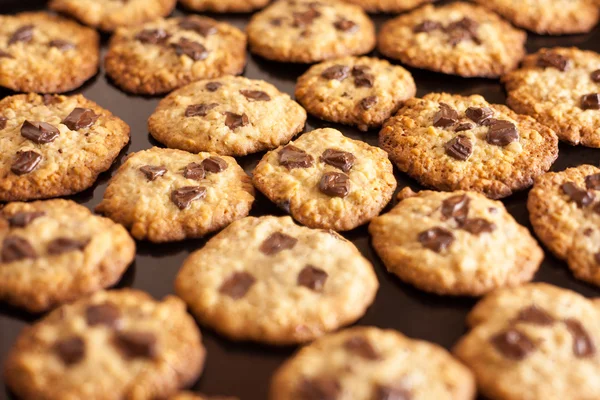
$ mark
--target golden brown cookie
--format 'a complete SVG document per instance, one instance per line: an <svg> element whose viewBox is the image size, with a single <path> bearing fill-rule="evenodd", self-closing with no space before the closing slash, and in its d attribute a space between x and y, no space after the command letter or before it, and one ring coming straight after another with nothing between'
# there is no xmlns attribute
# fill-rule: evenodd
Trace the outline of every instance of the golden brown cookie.
<svg viewBox="0 0 600 400"><path fill-rule="evenodd" d="M179 3L188 9L198 12L234 13L240 13L251 12L265 7L271 0L179 0Z"/></svg>

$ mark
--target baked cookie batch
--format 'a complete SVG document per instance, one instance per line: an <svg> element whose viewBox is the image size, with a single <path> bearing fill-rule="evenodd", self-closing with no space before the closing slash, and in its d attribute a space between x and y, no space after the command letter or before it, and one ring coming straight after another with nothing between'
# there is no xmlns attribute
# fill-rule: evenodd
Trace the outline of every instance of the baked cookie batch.
<svg viewBox="0 0 600 400"><path fill-rule="evenodd" d="M600 287L600 167L591 164L548 173L559 153L558 141L600 149L600 54L575 48L545 48L527 56L525 30L554 35L589 32L600 19L600 5L593 0L493 0L436 4L430 0L179 0L189 12L232 13L255 12L244 30L198 14L169 18L176 0L51 0L47 6L61 15L37 12L0 16L0 85L18 93L0 100L0 216L0 301L32 313L49 313L21 332L4 365L6 385L21 399L147 399L200 400L208 398L186 391L202 374L206 353L196 321L230 340L256 342L273 346L306 344L274 373L269 392L270 400L474 400L478 392L493 400L600 399L600 309L598 301L548 284L531 282L545 254L530 231L516 222L499 200L529 188L527 208L535 236L580 279ZM375 299L379 285L373 264L339 233L367 225L375 251L389 272L422 291L448 296L484 296L466 319L470 328L451 353L434 344L375 327L344 328L360 319ZM62 198L93 187L99 175L109 169L130 140L130 126L108 110L78 94L67 95L99 72L100 34L111 34L103 64L108 78L120 89L136 95L165 95L148 119L148 133L166 148L156 147L128 154L113 175L96 212ZM112 289L135 259L137 239L160 243L214 235L186 258L174 282L175 295L160 301L133 289ZM395 63L445 74L501 79L508 93L507 106L489 103L482 96L441 93L420 94L410 71ZM310 64L298 78L294 99L269 82L242 77L247 60L247 50L268 62ZM379 134L379 147L351 139L332 127L306 131L307 115ZM249 216L258 190L287 216ZM429 189L415 192L406 186L386 212L397 188L393 165ZM263 152L250 177L234 158ZM387 21L378 32L366 12L402 13ZM394 63L368 54L375 49Z"/></svg>

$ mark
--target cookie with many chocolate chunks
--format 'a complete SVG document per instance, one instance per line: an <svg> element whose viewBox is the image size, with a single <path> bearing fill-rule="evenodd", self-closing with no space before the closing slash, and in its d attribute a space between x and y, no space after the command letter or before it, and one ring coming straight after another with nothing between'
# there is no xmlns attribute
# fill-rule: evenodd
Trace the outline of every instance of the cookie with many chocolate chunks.
<svg viewBox="0 0 600 400"><path fill-rule="evenodd" d="M176 292L187 304L200 322L235 340L248 340L279 345L306 342L355 321L362 316L373 301L378 288L378 282L371 264L364 258L353 244L332 231L312 229L296 225L290 217L265 216L260 218L250 217L237 221L209 240L203 248L193 253L187 258L177 276L175 284Z"/></svg>
<svg viewBox="0 0 600 400"><path fill-rule="evenodd" d="M558 141L555 132L527 116L517 114L505 106L488 103L483 97L476 95L466 97L441 93L432 93L421 98L409 99L395 116L389 119L381 130L379 140L381 147L389 153L391 159L400 169L427 186L446 191L467 190L481 192L494 199L502 198L532 185L534 178L548 171L558 154Z"/></svg>
<svg viewBox="0 0 600 400"><path fill-rule="evenodd" d="M272 0L179 0L179 3L188 9L198 12L232 13L246 13L261 9L267 5Z"/></svg>
<svg viewBox="0 0 600 400"><path fill-rule="evenodd" d="M366 11L370 13L398 13L407 11L413 9L430 2L437 1L435 0L343 0L346 2L358 5Z"/></svg>
<svg viewBox="0 0 600 400"><path fill-rule="evenodd" d="M596 378L600 373L600 308L597 300L590 300L575 292L543 283L532 283L520 287L495 291L478 303L468 316L467 322L471 329L456 345L454 352L475 374L480 391L486 398L503 400L576 399L595 399L600 391L600 381Z"/></svg>

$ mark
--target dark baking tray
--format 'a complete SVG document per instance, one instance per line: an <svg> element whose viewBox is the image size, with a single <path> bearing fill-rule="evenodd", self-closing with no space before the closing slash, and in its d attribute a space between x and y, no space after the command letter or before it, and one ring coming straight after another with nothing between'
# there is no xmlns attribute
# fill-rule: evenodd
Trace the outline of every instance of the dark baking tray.
<svg viewBox="0 0 600 400"><path fill-rule="evenodd" d="M380 288L375 301L358 324L396 329L411 337L428 340L450 348L465 331L465 316L475 303L474 299L435 296L419 291L388 274L371 247L366 225L344 234L373 262L380 283ZM234 343L219 336L207 328L202 328L208 355L205 372L192 390L214 395L218 394L237 395L245 400L266 399L271 375L280 364L295 351L293 347L279 348L247 343ZM101 175L95 186L71 198L92 209L101 201L108 180L128 153L159 145L147 132L147 119L157 105L159 98L132 96L117 89L102 71L77 91L124 119L131 127L132 141L122 152L111 170ZM185 257L193 251L203 246L206 240L189 240L182 242L162 245L139 242L135 263L129 269L118 286L142 289L159 298L173 292L173 280ZM416 81L419 97L431 91L443 91L465 95L480 94L492 102L505 103L505 92L497 80L459 78L417 70L411 70ZM251 78L262 79L293 95L296 78L306 70L306 66L275 63L251 55L244 76ZM588 296L600 296L600 290L575 280L565 264L546 252L546 258L535 279L574 290ZM0 357L3 361L21 329L40 318L0 304ZM596 28L591 34L561 37L545 37L530 35L527 50L531 53L541 47L558 46L571 46L600 51L600 28ZM565 145L561 144L559 157L552 170L559 170L585 163L598 165L600 150ZM304 131L325 127L335 127L350 137L377 145L378 130L364 133L352 128L329 123L310 117ZM520 223L530 227L526 207L527 192L522 192L505 199L504 204ZM0 13L5 14L45 8L45 0L0 0ZM259 193L251 214L256 216L270 214L281 215L281 211ZM263 153L237 159L247 172L251 172ZM243 15L214 16L243 28L250 17ZM420 189L414 181L396 170L399 189L408 185L415 189ZM2 382L0 400L13 399ZM374 16L379 26L389 16ZM5 90L0 90L1 98L13 94ZM109 36L103 36L104 50ZM175 15L186 12L178 8Z"/></svg>

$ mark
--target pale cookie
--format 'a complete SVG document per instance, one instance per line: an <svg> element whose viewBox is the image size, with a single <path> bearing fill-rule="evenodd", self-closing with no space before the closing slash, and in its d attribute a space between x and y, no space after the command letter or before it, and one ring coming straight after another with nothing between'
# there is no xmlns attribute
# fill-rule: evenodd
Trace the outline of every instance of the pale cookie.
<svg viewBox="0 0 600 400"><path fill-rule="evenodd" d="M5 372L7 386L22 400L63 400L67 399L130 400L152 400L169 396L194 382L202 371L205 355L200 333L192 317L186 313L185 303L173 296L168 296L162 301L156 301L147 294L138 290L126 289L111 291L103 291L71 304L63 306L21 332L6 361Z"/></svg>
<svg viewBox="0 0 600 400"><path fill-rule="evenodd" d="M43 12L30 12L13 15L0 15L0 85L15 91L26 92L49 93L65 92L76 89L97 73L99 60L99 35L93 30L66 19Z"/></svg>
<svg viewBox="0 0 600 400"><path fill-rule="evenodd" d="M152 95L169 92L196 80L220 77L224 75L236 75L242 73L246 63L246 35L235 26L198 15L166 19L159 19L138 26L118 29L111 39L108 52L105 59L105 68L107 73L117 85L128 92Z"/></svg>
<svg viewBox="0 0 600 400"><path fill-rule="evenodd" d="M356 4L368 12L373 13L379 12L390 13L398 13L410 10L418 7L424 4L432 2L437 0L343 0L346 2Z"/></svg>
<svg viewBox="0 0 600 400"><path fill-rule="evenodd" d="M260 9L266 6L271 0L179 0L179 3L188 9L199 12L233 13L245 13Z"/></svg>
<svg viewBox="0 0 600 400"><path fill-rule="evenodd" d="M407 282L425 291L446 295L462 295L479 296L500 287L512 287L531 280L542 262L544 255L542 250L526 228L518 224L500 201L493 201L478 193L458 191L449 193L443 192L423 191L415 194L406 189L401 192L401 202L388 213L374 219L369 226L373 246L388 270Z"/></svg>
<svg viewBox="0 0 600 400"><path fill-rule="evenodd" d="M100 173L108 170L122 149L129 141L130 128L127 124L107 110L80 95L70 96L59 96L27 94L6 97L0 101L0 201L29 200L70 195L84 190L92 186Z"/></svg>
<svg viewBox="0 0 600 400"><path fill-rule="evenodd" d="M526 53L525 47L526 33L515 28L494 13L480 6L462 2L457 2L438 7L427 5L412 12L388 21L381 29L378 39L378 47L381 53L410 66L465 77L481 77L496 78L514 69Z"/></svg>
<svg viewBox="0 0 600 400"><path fill-rule="evenodd" d="M204 247L190 255L179 272L175 284L176 292L188 305L199 321L233 340L249 340L278 345L306 342L356 321L373 301L379 285L372 266L353 244L332 231L316 230L296 225L290 217L265 216L258 218L250 217L237 221L208 241Z"/></svg>
<svg viewBox="0 0 600 400"><path fill-rule="evenodd" d="M110 286L117 283L135 256L135 243L124 228L108 219L93 215L88 209L69 200L59 199L29 203L9 203L0 212L0 300L4 301L32 312L41 312Z"/></svg>
<svg viewBox="0 0 600 400"><path fill-rule="evenodd" d="M386 122L379 136L380 146L389 153L391 159L399 168L426 186L446 191L461 190L477 191L495 199L506 197L533 184L533 179L547 171L558 156L558 140L554 132L529 117L517 114L505 106L488 103L483 97L476 95L466 97L441 93L431 93L420 99L409 99L397 114Z"/></svg>
<svg viewBox="0 0 600 400"><path fill-rule="evenodd" d="M481 300L469 315L467 321L472 330L463 337L455 347L455 353L475 374L480 392L487 398L495 400L588 400L597 399L600 392L600 355L597 350L600 345L600 307L598 302L587 299L575 292L543 283L534 283L515 288L496 291Z"/></svg>
<svg viewBox="0 0 600 400"><path fill-rule="evenodd" d="M182 392L178 394L169 398L169 400L240 400L236 397L226 396L208 396L200 394L188 392Z"/></svg>
<svg viewBox="0 0 600 400"><path fill-rule="evenodd" d="M322 63L312 67L298 79L295 92L295 96L308 112L322 119L356 126L363 131L379 126L394 113L398 110L403 101L414 96L416 92L415 83L410 73L400 66L394 66L384 60L365 57L348 57Z"/></svg>
<svg viewBox="0 0 600 400"><path fill-rule="evenodd" d="M248 176L233 158L221 156L211 153L192 154L178 150L155 148L131 154L110 181L101 203L96 207L96 211L100 212L128 228L136 239L157 242L173 241L199 237L223 228L235 220L247 216L254 201L254 189Z"/></svg>
<svg viewBox="0 0 600 400"><path fill-rule="evenodd" d="M521 68L503 77L508 94L507 104L517 112L532 116L541 123L555 130L560 139L571 144L600 148L600 54L575 48L543 49L526 57Z"/></svg>
<svg viewBox="0 0 600 400"><path fill-rule="evenodd" d="M393 172L393 168L384 151L361 141L349 139L337 130L327 128L312 131L303 135L294 142L266 154L259 163L253 173L253 182L256 187L278 206L286 211L301 224L314 228L332 229L338 231L351 230L367 222L378 215L391 199L397 185Z"/></svg>
<svg viewBox="0 0 600 400"><path fill-rule="evenodd" d="M89 26L110 32L120 27L133 26L162 17L169 15L175 7L177 0L51 0L48 6L52 9L70 16Z"/></svg>
<svg viewBox="0 0 600 400"><path fill-rule="evenodd" d="M589 165L582 165L575 168L570 168L558 173L548 173L538 178L529 194L528 207L531 222L537 235L544 244L559 258L566 261L576 277L596 285L600 287L600 168Z"/></svg>
<svg viewBox="0 0 600 400"><path fill-rule="evenodd" d="M277 370L272 379L269 399L274 400L314 400L318 399L337 400L474 400L476 394L475 381L472 373L444 349L438 345L424 341L411 339L394 330L384 330L374 327L355 327L326 336L301 349Z"/></svg>
<svg viewBox="0 0 600 400"><path fill-rule="evenodd" d="M311 63L351 55L358 55L370 52L375 46L375 28L373 23L360 7L335 0L324 2L308 0L279 0L266 9L254 15L247 26L247 30L251 52L268 59L282 62Z"/></svg>
<svg viewBox="0 0 600 400"><path fill-rule="evenodd" d="M240 156L260 151L272 149L288 142L303 129L306 119L306 111L286 94L281 92L274 86L264 81L247 79L243 77L224 77L219 79L200 81L186 86L172 93L160 102L148 122L148 130L154 138L167 146L192 152L209 151L225 155Z"/></svg>

